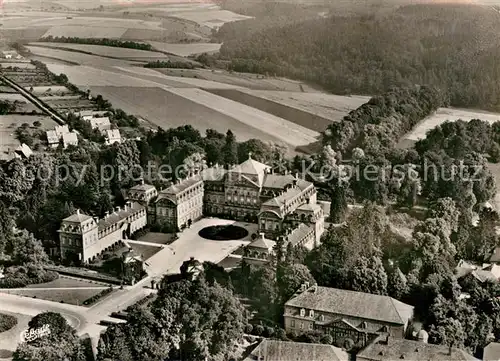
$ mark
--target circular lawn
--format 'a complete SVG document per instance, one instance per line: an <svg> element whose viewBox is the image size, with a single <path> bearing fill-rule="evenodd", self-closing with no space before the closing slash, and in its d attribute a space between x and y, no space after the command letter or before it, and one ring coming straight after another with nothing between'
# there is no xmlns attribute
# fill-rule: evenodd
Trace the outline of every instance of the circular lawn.
<svg viewBox="0 0 500 361"><path fill-rule="evenodd" d="M206 239L223 241L228 240L237 240L247 237L249 232L245 228L237 226L231 225L219 225L213 226L206 227L199 231L199 236Z"/></svg>

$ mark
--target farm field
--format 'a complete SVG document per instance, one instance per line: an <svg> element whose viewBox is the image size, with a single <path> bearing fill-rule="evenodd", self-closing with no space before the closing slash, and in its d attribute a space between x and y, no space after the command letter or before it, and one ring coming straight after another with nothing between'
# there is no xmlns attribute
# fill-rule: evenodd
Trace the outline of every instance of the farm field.
<svg viewBox="0 0 500 361"><path fill-rule="evenodd" d="M52 58L75 64L88 65L92 66L107 67L120 66L118 65L128 66L137 62L131 61L107 58L98 56L53 48L37 46L27 46L27 48L32 54L50 59Z"/></svg>
<svg viewBox="0 0 500 361"><path fill-rule="evenodd" d="M243 15L237 14L233 12L225 10L213 9L202 9L204 10L196 11L177 12L171 15L178 18L195 22L201 25L204 25L211 28L216 28L221 26L225 23L243 20L250 19L251 17Z"/></svg>
<svg viewBox="0 0 500 361"><path fill-rule="evenodd" d="M168 88L162 89L157 87L145 88L123 87L90 87L92 94L100 94L111 102L114 107L122 109L131 114L138 115L156 125L165 128L185 125L187 121L203 133L208 129L213 129L225 133L230 128L240 141L256 138L265 141L278 142L282 139L275 135L266 133L257 117L254 117L254 109L250 108L251 119L241 120L220 112L213 108L213 101L218 100L226 101L226 99L214 96L208 101L208 105L200 104L191 100L182 95L167 91ZM236 113L241 107L234 102L233 107ZM279 128L278 133L283 130ZM192 91L197 89L187 89Z"/></svg>
<svg viewBox="0 0 500 361"><path fill-rule="evenodd" d="M500 120L500 114L480 110L476 111L454 108L439 108L434 114L421 121L414 129L403 138L403 141L407 142L410 144L426 137L426 132L447 121L454 121L461 119L465 121L469 121L473 119L479 119L489 123L493 123Z"/></svg>
<svg viewBox="0 0 500 361"><path fill-rule="evenodd" d="M181 56L186 56L195 55L203 53L214 53L219 51L222 44L212 43L178 43L180 44L152 41L148 41L148 43L158 50L170 53Z"/></svg>
<svg viewBox="0 0 500 361"><path fill-rule="evenodd" d="M97 86L109 86L132 87L154 87L162 84L135 77L129 73L125 73L113 68L100 68L89 66L76 66L50 63L46 63L47 66L50 71L56 74L63 73L67 75L71 83L83 88L81 89L86 91L86 87ZM171 82L171 84L175 84L179 86L183 86L182 83Z"/></svg>
<svg viewBox="0 0 500 361"><path fill-rule="evenodd" d="M285 143L295 146L295 147L304 146L317 141L319 137L319 133L270 114L234 101L220 97L200 89L186 88L169 88L167 91L191 100L196 103L203 105L237 120L250 126L255 127L264 132L271 135Z"/></svg>
<svg viewBox="0 0 500 361"><path fill-rule="evenodd" d="M176 87L175 83L180 83L185 85L179 87L194 87L208 89L235 89L239 88L238 86L206 80L194 78L176 77L162 74L153 69L134 67L114 67L117 69L140 78L149 80L173 87Z"/></svg>
<svg viewBox="0 0 500 361"><path fill-rule="evenodd" d="M357 108L368 101L370 97L358 96L340 96L323 93L286 92L282 91L242 90L217 90L209 90L213 93L266 112L285 119L297 124L316 131L321 132L325 130L331 122L338 122L352 110Z"/></svg>
<svg viewBox="0 0 500 361"><path fill-rule="evenodd" d="M162 53L135 49L131 49L115 47L96 45L80 44L62 43L40 42L35 42L28 45L53 48L65 50L68 49L87 52L93 55L115 57L125 59L143 59L143 61L165 60L169 57Z"/></svg>
<svg viewBox="0 0 500 361"><path fill-rule="evenodd" d="M261 75L246 73L231 73L227 71L217 70L214 71L206 69L185 69L159 68L161 69L153 69L160 73L171 76L189 78L203 79L235 86L258 90L278 90L296 92L317 92L319 91L301 82L284 78L266 78Z"/></svg>

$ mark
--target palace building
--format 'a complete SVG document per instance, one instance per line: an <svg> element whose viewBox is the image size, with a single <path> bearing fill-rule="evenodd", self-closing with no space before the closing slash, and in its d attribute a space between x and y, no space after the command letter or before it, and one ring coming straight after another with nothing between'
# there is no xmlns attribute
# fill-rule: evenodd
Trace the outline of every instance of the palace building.
<svg viewBox="0 0 500 361"><path fill-rule="evenodd" d="M177 229L182 229L203 216L214 216L250 222L259 224L259 232L264 234L266 238L273 240L283 237L296 245L313 246L319 241L324 229L324 210L317 201L315 188L313 184L290 174L273 174L271 167L255 160L249 156L248 160L227 170L220 166L211 167L195 173L163 190L157 191L153 186L141 184L130 189L128 196L129 200L138 202L148 207L148 222L172 226Z"/></svg>
<svg viewBox="0 0 500 361"><path fill-rule="evenodd" d="M129 236L147 225L147 221L146 208L137 202L127 202L124 208L117 207L115 211L111 214L107 213L105 217L101 219L91 217L80 212L79 210L74 214L64 219L59 230L60 254L62 259L72 259L77 260L83 263L87 263L93 260L102 253Z"/></svg>
<svg viewBox="0 0 500 361"><path fill-rule="evenodd" d="M269 166L252 159L250 155L248 160L239 165L227 169L217 166L198 171L164 189L158 191L153 185L141 183L128 190L126 195L128 202L124 209L119 208L113 213L99 220L78 212L63 220L59 231L61 258L67 258L67 254L76 255L81 262L89 262L108 248L145 226L157 224L170 227L175 231L188 227L202 216L213 216L238 220L258 224L261 237L271 241L282 240L284 245L303 246L311 248L317 245L324 230L324 216L323 207L316 200L316 190L313 184L290 174L274 174Z"/></svg>

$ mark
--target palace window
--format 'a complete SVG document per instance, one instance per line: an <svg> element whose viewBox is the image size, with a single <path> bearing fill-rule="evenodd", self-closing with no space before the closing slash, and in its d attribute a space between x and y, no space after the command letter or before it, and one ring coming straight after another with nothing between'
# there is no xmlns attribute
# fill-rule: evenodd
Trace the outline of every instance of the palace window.
<svg viewBox="0 0 500 361"><path fill-rule="evenodd" d="M305 309L301 309L300 312L300 316L303 317L305 316Z"/></svg>
<svg viewBox="0 0 500 361"><path fill-rule="evenodd" d="M314 316L314 310L310 310L309 313L309 317L313 318Z"/></svg>
<svg viewBox="0 0 500 361"><path fill-rule="evenodd" d="M325 320L325 316L324 315L320 315L320 321L324 322Z"/></svg>
<svg viewBox="0 0 500 361"><path fill-rule="evenodd" d="M295 328L295 320L291 320L291 328Z"/></svg>
<svg viewBox="0 0 500 361"><path fill-rule="evenodd" d="M302 322L300 322L300 329L303 329L304 327L304 323Z"/></svg>
<svg viewBox="0 0 500 361"><path fill-rule="evenodd" d="M309 330L313 330L313 325L311 322L309 325Z"/></svg>

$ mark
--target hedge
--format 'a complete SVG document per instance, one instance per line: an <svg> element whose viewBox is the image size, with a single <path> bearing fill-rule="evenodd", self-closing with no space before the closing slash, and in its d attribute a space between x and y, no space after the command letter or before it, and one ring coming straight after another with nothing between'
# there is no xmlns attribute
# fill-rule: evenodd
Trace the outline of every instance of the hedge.
<svg viewBox="0 0 500 361"><path fill-rule="evenodd" d="M15 326L17 325L17 318L13 316L0 313L0 333L3 332L7 331L11 329Z"/></svg>
<svg viewBox="0 0 500 361"><path fill-rule="evenodd" d="M82 303L85 305L90 305L94 303L100 299L101 298L107 295L113 291L113 287L110 287L105 289L99 293L87 299Z"/></svg>

